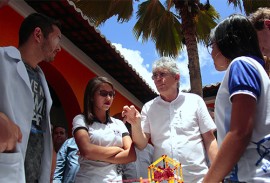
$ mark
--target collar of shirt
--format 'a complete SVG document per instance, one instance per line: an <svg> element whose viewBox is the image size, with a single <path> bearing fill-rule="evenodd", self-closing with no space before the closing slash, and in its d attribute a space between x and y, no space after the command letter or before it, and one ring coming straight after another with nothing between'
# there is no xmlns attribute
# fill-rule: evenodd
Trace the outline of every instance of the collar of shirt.
<svg viewBox="0 0 270 183"><path fill-rule="evenodd" d="M112 123L114 121L112 121L110 116L106 114L106 122L104 124ZM98 118L94 117L93 122L102 123Z"/></svg>

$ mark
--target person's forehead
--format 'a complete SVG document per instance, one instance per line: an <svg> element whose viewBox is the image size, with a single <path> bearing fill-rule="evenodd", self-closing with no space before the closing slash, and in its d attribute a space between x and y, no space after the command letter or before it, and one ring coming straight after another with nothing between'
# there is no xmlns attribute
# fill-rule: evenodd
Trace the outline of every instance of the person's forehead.
<svg viewBox="0 0 270 183"><path fill-rule="evenodd" d="M56 132L64 131L65 133L65 128L61 127L56 127L55 129L55 133Z"/></svg>
<svg viewBox="0 0 270 183"><path fill-rule="evenodd" d="M101 85L100 83L99 90L107 90L112 89L112 86L110 84L106 83L102 83Z"/></svg>
<svg viewBox="0 0 270 183"><path fill-rule="evenodd" d="M164 72L169 72L169 69L162 67L160 67L155 69L154 68L153 73Z"/></svg>
<svg viewBox="0 0 270 183"><path fill-rule="evenodd" d="M59 37L60 39L62 36L62 34L60 29L58 29L60 28L55 25L52 25L53 30L54 31L49 34L51 34Z"/></svg>

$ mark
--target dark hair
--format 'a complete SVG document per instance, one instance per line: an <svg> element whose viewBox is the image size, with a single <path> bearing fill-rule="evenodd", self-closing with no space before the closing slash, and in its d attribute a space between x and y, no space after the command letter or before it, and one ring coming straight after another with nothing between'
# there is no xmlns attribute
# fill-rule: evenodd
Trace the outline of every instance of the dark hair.
<svg viewBox="0 0 270 183"><path fill-rule="evenodd" d="M212 43L215 42L223 56L224 56L228 59L232 60L237 57L251 55L256 56L262 59L264 58L260 50L256 31L251 23L248 18L242 15L238 14L233 14L228 17L218 24L211 32L210 36L210 40Z"/></svg>
<svg viewBox="0 0 270 183"><path fill-rule="evenodd" d="M24 19L20 27L19 32L19 46L23 45L28 39L33 31L34 31L36 27L39 27L41 30L45 38L47 38L50 33L53 32L53 25L57 26L60 30L61 29L61 25L60 22L44 15L39 13L32 13Z"/></svg>
<svg viewBox="0 0 270 183"><path fill-rule="evenodd" d="M96 77L92 79L88 82L88 83L85 90L84 97L84 109L83 114L85 118L86 124L91 125L95 116L93 108L94 106L94 98L95 92L99 90L101 84L105 83L109 84L112 88L114 90L113 84L105 77ZM107 115L109 115L109 109L107 112Z"/></svg>
<svg viewBox="0 0 270 183"><path fill-rule="evenodd" d="M65 133L67 136L67 129L64 125L58 124L54 125L53 124L53 129L52 131L53 135L56 129L57 128L61 128L65 129Z"/></svg>

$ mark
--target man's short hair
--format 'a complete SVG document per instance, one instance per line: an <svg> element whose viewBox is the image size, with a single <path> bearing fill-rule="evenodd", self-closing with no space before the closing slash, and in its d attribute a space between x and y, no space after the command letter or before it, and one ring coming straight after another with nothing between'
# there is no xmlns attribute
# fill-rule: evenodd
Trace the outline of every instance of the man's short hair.
<svg viewBox="0 0 270 183"><path fill-rule="evenodd" d="M57 125L59 124L55 125L54 124L52 132L54 135L54 133L57 127L58 129L59 127L65 129L65 133L67 134L67 128L65 126L61 125Z"/></svg>
<svg viewBox="0 0 270 183"><path fill-rule="evenodd" d="M264 27L264 21L266 20L270 20L270 8L266 7L263 7L259 8L253 13L249 16L249 19L257 31L258 30L262 30Z"/></svg>
<svg viewBox="0 0 270 183"><path fill-rule="evenodd" d="M50 33L53 32L53 25L57 26L60 30L61 28L61 23L57 20L51 18L45 15L38 13L32 13L24 19L20 27L19 32L19 46L23 45L28 40L30 36L37 27L39 27L41 30L45 38L47 38Z"/></svg>

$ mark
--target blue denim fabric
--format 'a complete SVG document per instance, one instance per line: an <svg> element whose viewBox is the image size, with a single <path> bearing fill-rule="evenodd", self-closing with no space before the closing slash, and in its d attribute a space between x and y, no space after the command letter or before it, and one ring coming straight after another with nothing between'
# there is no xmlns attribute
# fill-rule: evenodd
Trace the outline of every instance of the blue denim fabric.
<svg viewBox="0 0 270 183"><path fill-rule="evenodd" d="M56 166L54 174L53 183L74 183L76 175L79 169L78 156L79 158L78 154L77 156L78 148L74 138L69 138L71 139L67 139L61 147L58 153L57 154Z"/></svg>
<svg viewBox="0 0 270 183"><path fill-rule="evenodd" d="M227 179L226 179L222 182L225 183L244 183L246 182L233 181L231 181Z"/></svg>

